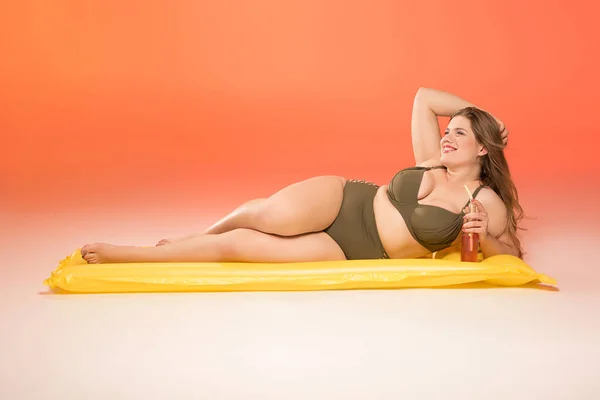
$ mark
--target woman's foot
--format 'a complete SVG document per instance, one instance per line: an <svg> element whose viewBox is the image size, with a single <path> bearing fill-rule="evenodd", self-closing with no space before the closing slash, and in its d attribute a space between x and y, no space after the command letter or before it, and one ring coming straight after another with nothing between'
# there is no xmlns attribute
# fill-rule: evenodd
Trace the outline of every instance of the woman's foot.
<svg viewBox="0 0 600 400"><path fill-rule="evenodd" d="M81 253L84 260L90 264L110 263L129 262L143 262L144 248L135 246L120 246L103 243L95 243L86 245L81 248Z"/></svg>

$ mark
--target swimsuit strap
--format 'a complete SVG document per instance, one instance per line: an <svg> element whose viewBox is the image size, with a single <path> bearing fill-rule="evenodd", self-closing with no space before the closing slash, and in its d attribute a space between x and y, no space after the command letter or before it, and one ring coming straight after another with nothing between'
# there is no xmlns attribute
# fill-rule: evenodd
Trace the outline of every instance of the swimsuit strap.
<svg viewBox="0 0 600 400"><path fill-rule="evenodd" d="M480 190L485 187L484 185L480 185L473 193L472 195L474 199L475 199ZM470 202L470 199L465 205L463 208L468 206Z"/></svg>
<svg viewBox="0 0 600 400"><path fill-rule="evenodd" d="M442 165L437 165L439 166L416 166L404 168L403 170L421 170L426 171L424 170L439 169L445 169L446 167Z"/></svg>
<svg viewBox="0 0 600 400"><path fill-rule="evenodd" d="M485 185L481 185L477 188L476 189L473 194L474 199L475 198L480 190L485 187L483 186Z"/></svg>

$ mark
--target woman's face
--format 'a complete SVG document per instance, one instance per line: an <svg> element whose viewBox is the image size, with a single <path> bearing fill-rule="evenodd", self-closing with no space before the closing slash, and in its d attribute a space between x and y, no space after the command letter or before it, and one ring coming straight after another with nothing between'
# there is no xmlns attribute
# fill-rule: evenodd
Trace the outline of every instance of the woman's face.
<svg viewBox="0 0 600 400"><path fill-rule="evenodd" d="M463 116L457 116L450 121L443 137L440 143L441 147L441 154L440 161L447 166L456 166L472 164L477 162L477 157L486 154L487 152L480 143L477 142L475 135L472 130L469 119Z"/></svg>

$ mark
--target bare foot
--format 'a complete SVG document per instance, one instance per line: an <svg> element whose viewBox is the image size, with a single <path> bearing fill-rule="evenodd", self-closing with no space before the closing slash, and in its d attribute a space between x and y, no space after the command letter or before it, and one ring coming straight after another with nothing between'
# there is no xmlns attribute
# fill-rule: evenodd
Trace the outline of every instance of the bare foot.
<svg viewBox="0 0 600 400"><path fill-rule="evenodd" d="M111 262L116 262L115 251L121 246L112 245L104 243L93 243L85 245L81 249L81 253L83 258L87 263L91 264L95 264Z"/></svg>
<svg viewBox="0 0 600 400"><path fill-rule="evenodd" d="M81 249L81 253L84 260L90 264L113 263L143 262L145 257L144 248L135 246L120 246L103 243L94 243L85 245Z"/></svg>

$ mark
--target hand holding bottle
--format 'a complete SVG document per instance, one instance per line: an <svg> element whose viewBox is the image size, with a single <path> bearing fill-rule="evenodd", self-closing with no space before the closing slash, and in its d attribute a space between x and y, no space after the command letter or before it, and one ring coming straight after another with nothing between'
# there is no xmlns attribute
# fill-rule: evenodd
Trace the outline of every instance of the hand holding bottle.
<svg viewBox="0 0 600 400"><path fill-rule="evenodd" d="M480 241L484 241L488 233L488 216L482 204L477 199L472 199L471 204L475 206L473 210L470 210L464 215L463 230L464 233L477 233Z"/></svg>

